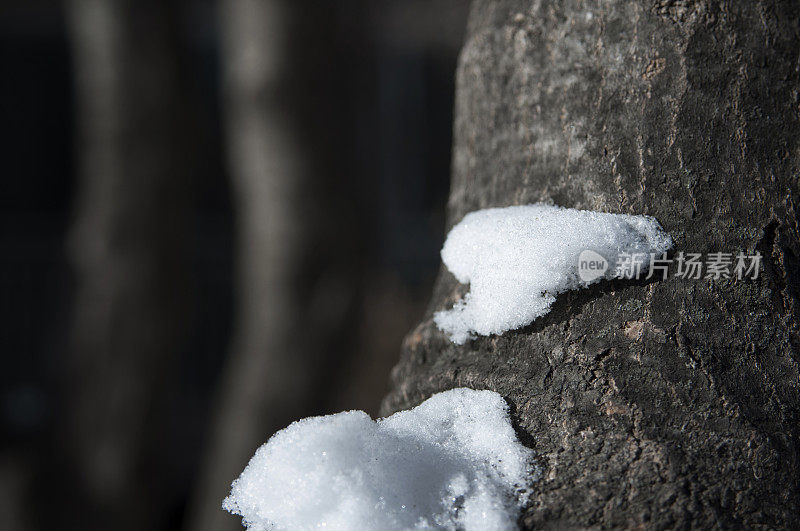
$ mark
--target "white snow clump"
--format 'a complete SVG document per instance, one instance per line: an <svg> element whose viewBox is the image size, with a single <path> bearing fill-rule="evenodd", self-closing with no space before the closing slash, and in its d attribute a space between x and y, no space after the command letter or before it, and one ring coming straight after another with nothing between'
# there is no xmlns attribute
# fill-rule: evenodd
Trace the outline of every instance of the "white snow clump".
<svg viewBox="0 0 800 531"><path fill-rule="evenodd" d="M639 256L641 273L649 269L652 253L659 256L672 247L672 240L653 217L604 213L535 204L481 210L467 214L449 233L441 252L443 262L461 283L470 283L470 291L449 310L435 312L434 321L458 345L478 335L497 334L524 326L548 312L558 293L586 286L601 279L627 277L637 260L624 257ZM579 271L579 257L605 263L606 270Z"/></svg>
<svg viewBox="0 0 800 531"><path fill-rule="evenodd" d="M479 530L514 529L519 510L526 497L522 488L534 474L533 452L519 443L509 419L507 405L498 393L459 388L437 394L415 408L374 421L363 411L353 411L301 420L276 433L268 442L259 448L223 503L223 509L242 516L244 525L254 531L281 529L297 530L322 528L340 530L450 529Z"/></svg>

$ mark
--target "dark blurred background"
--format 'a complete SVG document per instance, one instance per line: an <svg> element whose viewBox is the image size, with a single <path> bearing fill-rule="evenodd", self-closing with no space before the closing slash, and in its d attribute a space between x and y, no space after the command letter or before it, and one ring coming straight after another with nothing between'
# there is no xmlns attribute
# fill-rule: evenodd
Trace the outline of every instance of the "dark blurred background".
<svg viewBox="0 0 800 531"><path fill-rule="evenodd" d="M221 500L258 445L293 419L359 408L375 416L403 337L422 315L439 261L449 174L454 72L468 9L465 0L328 0L127 0L4 0L0 9L0 94L2 185L0 348L0 530L76 529L238 529L239 519L220 511Z"/></svg>

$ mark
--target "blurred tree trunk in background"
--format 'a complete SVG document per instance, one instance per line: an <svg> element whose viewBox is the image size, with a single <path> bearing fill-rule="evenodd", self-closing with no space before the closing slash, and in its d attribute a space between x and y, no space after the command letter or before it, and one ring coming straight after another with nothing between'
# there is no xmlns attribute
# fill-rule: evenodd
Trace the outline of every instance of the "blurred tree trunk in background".
<svg viewBox="0 0 800 531"><path fill-rule="evenodd" d="M257 447L279 429L300 418L356 408L376 412L403 332L418 317L428 296L424 286L412 294L405 271L430 271L429 263L417 264L415 259L438 247L439 230L424 227L431 210L438 212L437 182L447 177L429 167L448 160L450 118L451 79L457 48L462 37L467 3L461 0L371 2L367 1L321 2L222 0L221 8L225 114L230 167L238 201L238 313L235 336L221 388L216 419L196 495L190 508L187 529L240 529L240 519L223 512L219 505ZM430 108L446 100L448 110Z"/></svg>
<svg viewBox="0 0 800 531"><path fill-rule="evenodd" d="M220 10L223 72L223 108L236 223L236 305L232 345L220 389L220 394L195 505L188 514L187 529L203 530L232 529L240 523L231 521L221 509L221 504L235 478L265 435L265 429L300 408L307 385L305 361L290 346L289 328L296 310L291 278L297 267L302 218L296 204L302 169L299 151L276 102L282 70L286 67L286 52L283 39L285 17L280 4L274 1L231 0L222 2Z"/></svg>
<svg viewBox="0 0 800 531"><path fill-rule="evenodd" d="M509 399L524 440L536 449L542 470L523 518L525 527L746 527L791 528L800 525L800 383L798 367L798 280L800 248L797 214L800 125L798 4L789 0L740 2L670 1L547 2L512 0L475 0L457 75L455 140L448 226L477 208L551 201L561 206L655 216L675 238L678 252L762 252L765 266L757 280L689 280L672 277L662 282L608 282L561 296L551 312L523 329L454 346L434 327L430 313L450 306L465 291L448 272L441 272L427 318L405 340L402 359L393 372L394 390L384 402L384 414L417 404L433 393L457 386L494 389Z"/></svg>
<svg viewBox="0 0 800 531"><path fill-rule="evenodd" d="M315 175L320 146L299 133L298 116L304 108L314 107L316 85L297 86L296 80L308 66L303 54L313 47L320 54L321 33L293 46L292 23L302 7L281 1L222 0L220 5L223 77L223 113L236 216L236 304L232 344L221 381L204 462L186 521L186 529L215 531L241 528L240 520L221 510L222 501L254 452L271 434L298 418L319 413L332 381L330 363L345 364L347 350L330 345L331 335L348 331L345 323L354 294L352 283L343 278L357 273L357 263L352 263L346 275L331 274L333 265L319 272L308 271L309 255L316 253L332 263L336 260L326 252L342 257L349 234L343 230L324 242L318 234L320 226L327 223L326 207L336 194L323 198L320 182L324 175ZM320 17L316 7L302 31L307 32ZM326 116L319 114L317 127L321 129Z"/></svg>
<svg viewBox="0 0 800 531"><path fill-rule="evenodd" d="M70 358L65 376L66 412L64 424L66 462L71 469L54 503L66 505L67 514L41 515L57 519L56 527L90 529L160 529L165 525L165 507L168 503L166 472L159 467L159 452L164 432L163 406L172 363L184 348L189 315L187 251L192 193L186 145L190 131L183 109L176 40L178 32L172 3L155 0L72 0L68 5L77 98L79 187L69 251L77 282Z"/></svg>

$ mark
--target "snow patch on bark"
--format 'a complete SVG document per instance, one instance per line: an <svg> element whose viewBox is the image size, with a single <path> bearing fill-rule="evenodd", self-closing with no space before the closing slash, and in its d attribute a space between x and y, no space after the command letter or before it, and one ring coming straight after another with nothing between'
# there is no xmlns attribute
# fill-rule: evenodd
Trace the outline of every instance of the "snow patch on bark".
<svg viewBox="0 0 800 531"><path fill-rule="evenodd" d="M470 284L470 291L449 310L439 311L434 316L435 324L459 345L476 335L498 334L530 324L534 319L547 313L560 292L584 287L601 279L620 277L618 269L620 255L646 255L639 268L646 273L651 262L651 254L660 255L672 247L672 240L653 217L603 213L537 204L480 210L469 214L449 232L441 254L444 263L460 282ZM606 260L607 269L593 278L579 274L579 257L600 255Z"/></svg>
<svg viewBox="0 0 800 531"><path fill-rule="evenodd" d="M507 404L498 393L459 388L437 394L415 408L373 422L365 412L353 411L301 420L278 432L257 451L223 503L225 509L243 517L243 523L252 530L295 529L392 530L437 528L475 530L514 529L519 510L526 497L523 487L531 481L535 472L532 451L518 442L509 418Z"/></svg>

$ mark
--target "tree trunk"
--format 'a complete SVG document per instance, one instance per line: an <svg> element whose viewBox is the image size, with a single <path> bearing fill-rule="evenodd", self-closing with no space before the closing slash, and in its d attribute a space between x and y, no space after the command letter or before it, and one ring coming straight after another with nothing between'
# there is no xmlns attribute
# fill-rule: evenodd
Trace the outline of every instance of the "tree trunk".
<svg viewBox="0 0 800 531"><path fill-rule="evenodd" d="M432 323L431 312L448 307L465 291L446 270L439 275L427 318L406 338L400 363L393 371L394 388L382 406L385 414L415 405L433 393L458 386L496 390L509 400L522 438L536 450L543 475L530 485L533 494L521 520L525 527L645 526L655 528L730 526L800 526L800 378L798 370L798 282L800 247L797 214L800 119L798 3L789 1L570 1L475 1L457 75L455 138L448 227L475 209L546 201L568 207L655 216L675 239L677 252L762 252L765 266L757 279L633 281L606 282L560 296L551 312L523 329L454 346Z"/></svg>
<svg viewBox="0 0 800 531"><path fill-rule="evenodd" d="M295 123L299 107L312 105L297 96L293 82L296 70L307 67L298 49L291 46L290 28L298 9L285 0L224 0L219 3L221 26L225 130L236 217L236 300L234 332L221 381L202 469L186 520L185 529L217 531L241 529L241 520L222 510L221 503L257 448L278 430L297 419L318 412L317 404L329 379L330 333L348 314L347 301L321 292L326 275L313 276L307 271L308 253L321 252L314 230L322 209L311 194L320 180L315 174L315 154ZM313 308L314 300L322 300L327 309L321 312ZM297 90L306 95L307 88Z"/></svg>
<svg viewBox="0 0 800 531"><path fill-rule="evenodd" d="M47 521L53 518L55 527L91 529L160 529L165 523L165 507L174 502L162 453L166 413L159 405L168 393L171 363L185 349L190 306L187 273L191 193L187 152L187 131L172 8L159 1L74 0L68 5L73 58L75 66L78 128L79 182L75 223L70 235L69 250L77 281L70 357L64 377L67 409L58 442L69 468L53 503L73 516L65 515L55 508L40 516Z"/></svg>

